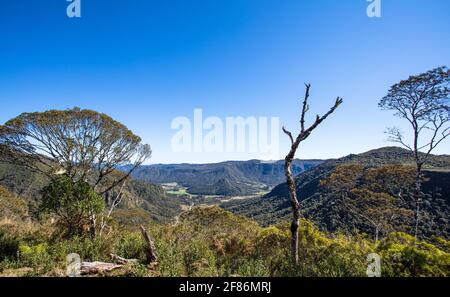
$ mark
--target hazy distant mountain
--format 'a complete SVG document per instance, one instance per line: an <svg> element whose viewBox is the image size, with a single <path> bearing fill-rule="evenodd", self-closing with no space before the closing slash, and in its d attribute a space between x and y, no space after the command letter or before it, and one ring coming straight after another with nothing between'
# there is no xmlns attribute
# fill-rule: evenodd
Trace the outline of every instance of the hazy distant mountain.
<svg viewBox="0 0 450 297"><path fill-rule="evenodd" d="M229 161L211 164L180 164L162 165L162 164L142 166L134 172L133 177L139 179L159 184L175 182L188 188L188 192L192 194L211 195L222 195L226 196L237 195L248 195L258 193L262 191L267 190L280 183L284 180L284 161L267 162L256 160L248 161ZM322 163L322 160L296 160L293 163L293 173L297 175Z"/></svg>
<svg viewBox="0 0 450 297"><path fill-rule="evenodd" d="M331 198L321 195L319 188L320 180L329 176L339 164L360 164L367 167L375 167L392 164L405 165L414 163L409 151L396 147L386 147L359 154L354 154L338 159L329 160L299 175L296 179L297 193L302 209L302 214L313 221L322 228L329 231L348 230L354 227L352 222L341 216L346 214L342 209L336 208ZM450 223L448 219L450 215L450 156L446 155L433 156L427 168L441 170L428 170L425 174L429 179L424 185L424 190L429 193L439 192L439 195L433 195L432 199L424 204L425 211L427 211L431 221L424 232L450 236ZM285 183L281 183L265 196L251 199L222 203L222 207L235 213L248 216L265 225L276 223L291 219L291 209L288 190Z"/></svg>

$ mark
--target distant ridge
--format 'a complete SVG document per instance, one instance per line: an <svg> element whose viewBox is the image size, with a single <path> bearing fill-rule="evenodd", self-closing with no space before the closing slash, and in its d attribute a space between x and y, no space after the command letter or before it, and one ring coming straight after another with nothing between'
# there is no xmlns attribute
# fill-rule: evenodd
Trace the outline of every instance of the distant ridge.
<svg viewBox="0 0 450 297"><path fill-rule="evenodd" d="M227 161L218 163L204 164L167 164L145 165L140 167L134 172L133 177L137 179L148 181L159 184L175 182L187 188L189 193L203 195L222 195L226 196L241 195L249 195L269 190L274 186L280 183L284 180L284 161L282 160L271 162L256 160L251 160L247 161ZM293 171L296 175L308 170L322 163L324 160L296 160L293 164Z"/></svg>

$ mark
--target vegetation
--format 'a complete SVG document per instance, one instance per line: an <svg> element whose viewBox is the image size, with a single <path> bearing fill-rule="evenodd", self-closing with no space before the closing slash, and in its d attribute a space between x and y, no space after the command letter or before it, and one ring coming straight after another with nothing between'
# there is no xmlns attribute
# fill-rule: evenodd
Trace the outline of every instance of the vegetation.
<svg viewBox="0 0 450 297"><path fill-rule="evenodd" d="M7 189L0 185L0 218L21 219L25 219L28 215L28 208L25 202L21 199L10 192Z"/></svg>
<svg viewBox="0 0 450 297"><path fill-rule="evenodd" d="M166 194L161 186L138 180L131 179L126 183L122 193L123 200L112 213L117 219L126 221L133 220L132 214L139 214L139 217L145 216L145 222L152 220L159 222L167 222L177 215L181 210L180 201L177 199ZM0 185L11 194L6 197L11 197L22 205L24 205L24 216L33 220L37 220L42 216L40 206L42 202L42 189L48 185L50 181L47 177L43 175L17 165L0 162ZM105 195L105 204L108 205L111 197L115 197L120 189L116 189ZM12 208L4 206L5 211Z"/></svg>
<svg viewBox="0 0 450 297"><path fill-rule="evenodd" d="M348 236L338 233L332 234L321 232L310 221L302 220L299 229L299 265L295 267L290 259L290 233L288 224L284 224L262 228L252 221L235 215L213 206L214 207L196 207L182 214L178 224L166 224L148 223L147 228L154 238L158 255L158 264L150 266L145 264L145 243L135 225L120 225L108 234L94 238L78 236L70 238L62 238L56 235L54 226L46 224L2 223L0 227L0 275L57 276L65 275L67 254L76 252L86 261L111 261L110 253L139 260L134 264L130 264L106 274L110 276L291 276L365 276L367 264L365 259L370 252L378 252L382 257L382 276L449 276L450 255L449 250L450 243L441 238L438 245L422 242L414 245L414 238L404 233L392 233L378 243L362 235Z"/></svg>
<svg viewBox="0 0 450 297"><path fill-rule="evenodd" d="M320 181L320 185L323 191L329 195L335 195L337 202L341 203L343 208L347 209L350 215L362 218L365 221L374 229L374 240L378 243L380 232L386 234L400 228L411 215L411 211L408 207L408 202L411 197L411 190L414 178L414 171L408 166L385 166L378 168L372 168L366 169L361 165L351 164L349 165L339 165L330 176Z"/></svg>
<svg viewBox="0 0 450 297"><path fill-rule="evenodd" d="M67 176L63 175L51 181L42 191L42 199L41 208L44 212L48 211L56 215L63 232L67 232L68 236L78 235L82 235L84 231L84 226L88 226L92 215L98 215L103 211L105 206L103 198L98 194L94 192L86 182L79 181L75 182Z"/></svg>
<svg viewBox="0 0 450 297"><path fill-rule="evenodd" d="M33 171L38 172L52 180L56 179L59 187L64 186L58 178L61 174L65 175L73 185L83 185L100 195L106 194L121 184L123 185L134 169L143 163L151 154L150 146L141 144L141 139L130 131L127 127L104 114L89 110L82 110L78 108L63 111L53 110L44 112L24 113L0 126L0 156L1 160L25 167ZM89 214L90 234L95 237L97 229L97 204L87 204L95 208L87 210ZM133 162L132 168L126 174L118 174L115 167ZM54 205L53 210L60 207ZM73 194L68 198L75 198ZM120 198L121 192L116 198Z"/></svg>

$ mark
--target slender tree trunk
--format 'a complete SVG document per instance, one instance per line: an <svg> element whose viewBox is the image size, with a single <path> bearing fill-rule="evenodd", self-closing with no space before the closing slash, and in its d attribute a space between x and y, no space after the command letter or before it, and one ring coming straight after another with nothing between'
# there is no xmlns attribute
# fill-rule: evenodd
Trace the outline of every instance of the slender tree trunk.
<svg viewBox="0 0 450 297"><path fill-rule="evenodd" d="M415 214L415 223L414 234L416 241L418 238L419 233L420 215L422 195L422 188L421 190L422 184L422 165L421 163L417 163L416 171L415 192L415 201L416 205Z"/></svg>
<svg viewBox="0 0 450 297"><path fill-rule="evenodd" d="M122 195L124 187L125 187L126 181L124 181L118 193L112 202L108 212L105 218L105 215L102 216L100 222L100 228L99 235L100 237L103 233L103 231L107 225L107 219L109 219L111 217L112 213L117 206L121 203L123 195L122 197Z"/></svg>
<svg viewBox="0 0 450 297"><path fill-rule="evenodd" d="M378 225L375 230L375 242L378 243L379 239L379 230Z"/></svg>
<svg viewBox="0 0 450 297"><path fill-rule="evenodd" d="M97 226L96 221L96 215L94 214L92 214L90 220L91 221L90 223L89 230L91 238L95 238L96 236L96 230Z"/></svg>
<svg viewBox="0 0 450 297"><path fill-rule="evenodd" d="M298 232L300 216L300 205L297 199L295 181L292 175L291 169L291 165L292 159L288 156L285 163L285 173L287 180L287 184L290 195L291 200L291 204L293 211L293 216L291 224L291 232L292 236L291 241L291 247L292 259L297 266L299 262L298 247Z"/></svg>

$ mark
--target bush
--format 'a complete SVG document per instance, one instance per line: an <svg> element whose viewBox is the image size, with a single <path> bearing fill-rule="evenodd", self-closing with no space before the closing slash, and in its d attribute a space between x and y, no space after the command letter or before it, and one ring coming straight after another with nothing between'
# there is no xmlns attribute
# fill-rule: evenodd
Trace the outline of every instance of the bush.
<svg viewBox="0 0 450 297"><path fill-rule="evenodd" d="M19 247L19 253L18 258L19 262L22 266L29 267L33 268L35 274L39 275L49 271L52 266L52 259L48 252L48 248L47 244L44 243L32 246L29 246L22 243Z"/></svg>
<svg viewBox="0 0 450 297"><path fill-rule="evenodd" d="M145 244L140 234L136 232L137 233L126 233L118 239L114 246L114 250L115 254L128 259L137 259L142 262L146 261Z"/></svg>
<svg viewBox="0 0 450 297"><path fill-rule="evenodd" d="M42 202L40 207L42 211L47 211L57 216L61 224L68 236L81 235L84 233L84 226L89 224L89 219L90 213L98 214L102 212L104 208L104 202L103 198L92 190L88 183L80 181L75 183L70 177L63 175L54 180L42 190Z"/></svg>
<svg viewBox="0 0 450 297"><path fill-rule="evenodd" d="M441 238L434 238L435 245L424 242L415 242L414 237L403 233L393 233L377 245L362 235L347 236L322 232L310 222L302 219L299 230L299 247L300 265L293 265L291 258L289 224L262 228L256 225L249 225L245 219L237 218L214 208L204 209L200 211L209 219L207 223L200 217L200 222L188 215L176 225L165 225L153 224L146 227L154 239L158 257L158 264L150 267L142 264L146 259L143 239L139 231L127 231L114 229L110 233L93 239L85 236L76 236L69 239L50 236L50 228L44 225L8 225L8 229L0 229L0 271L8 269L6 273L19 274L16 270L32 268L31 275L64 275L67 255L71 253L78 253L83 261L111 261L110 254L114 253L122 257L139 259L140 263L126 266L109 274L113 276L221 276L303 276L366 276L367 265L366 260L368 254L375 252L381 256L382 276L450 276L450 256L448 252L449 242Z"/></svg>
<svg viewBox="0 0 450 297"><path fill-rule="evenodd" d="M5 232L6 231L0 230L0 261L6 260L9 259L15 259L19 250L19 240L17 237Z"/></svg>
<svg viewBox="0 0 450 297"><path fill-rule="evenodd" d="M204 276L217 276L216 261L215 256L209 247L206 241L197 239L194 239L188 243L190 244L183 248L183 263L185 268L185 272L186 276L195 276L199 277Z"/></svg>
<svg viewBox="0 0 450 297"><path fill-rule="evenodd" d="M52 254L52 258L56 261L63 263L65 263L67 255L72 253L76 253L80 255L81 259L85 261L110 261L110 255L113 251L113 243L114 239L110 237L99 237L92 239L88 237L77 236L70 239L58 241L52 245L50 249Z"/></svg>
<svg viewBox="0 0 450 297"><path fill-rule="evenodd" d="M173 240L159 237L156 241L156 250L157 248L159 258L158 259L159 264L158 266L158 270L161 276L168 277L176 277L183 276L185 272L183 260L183 254L181 249L179 245Z"/></svg>
<svg viewBox="0 0 450 297"><path fill-rule="evenodd" d="M398 232L392 234L384 241L379 245L378 252L382 257L382 272L384 276L450 276L450 254L437 248L431 244L423 242L416 242L413 236L403 233Z"/></svg>

